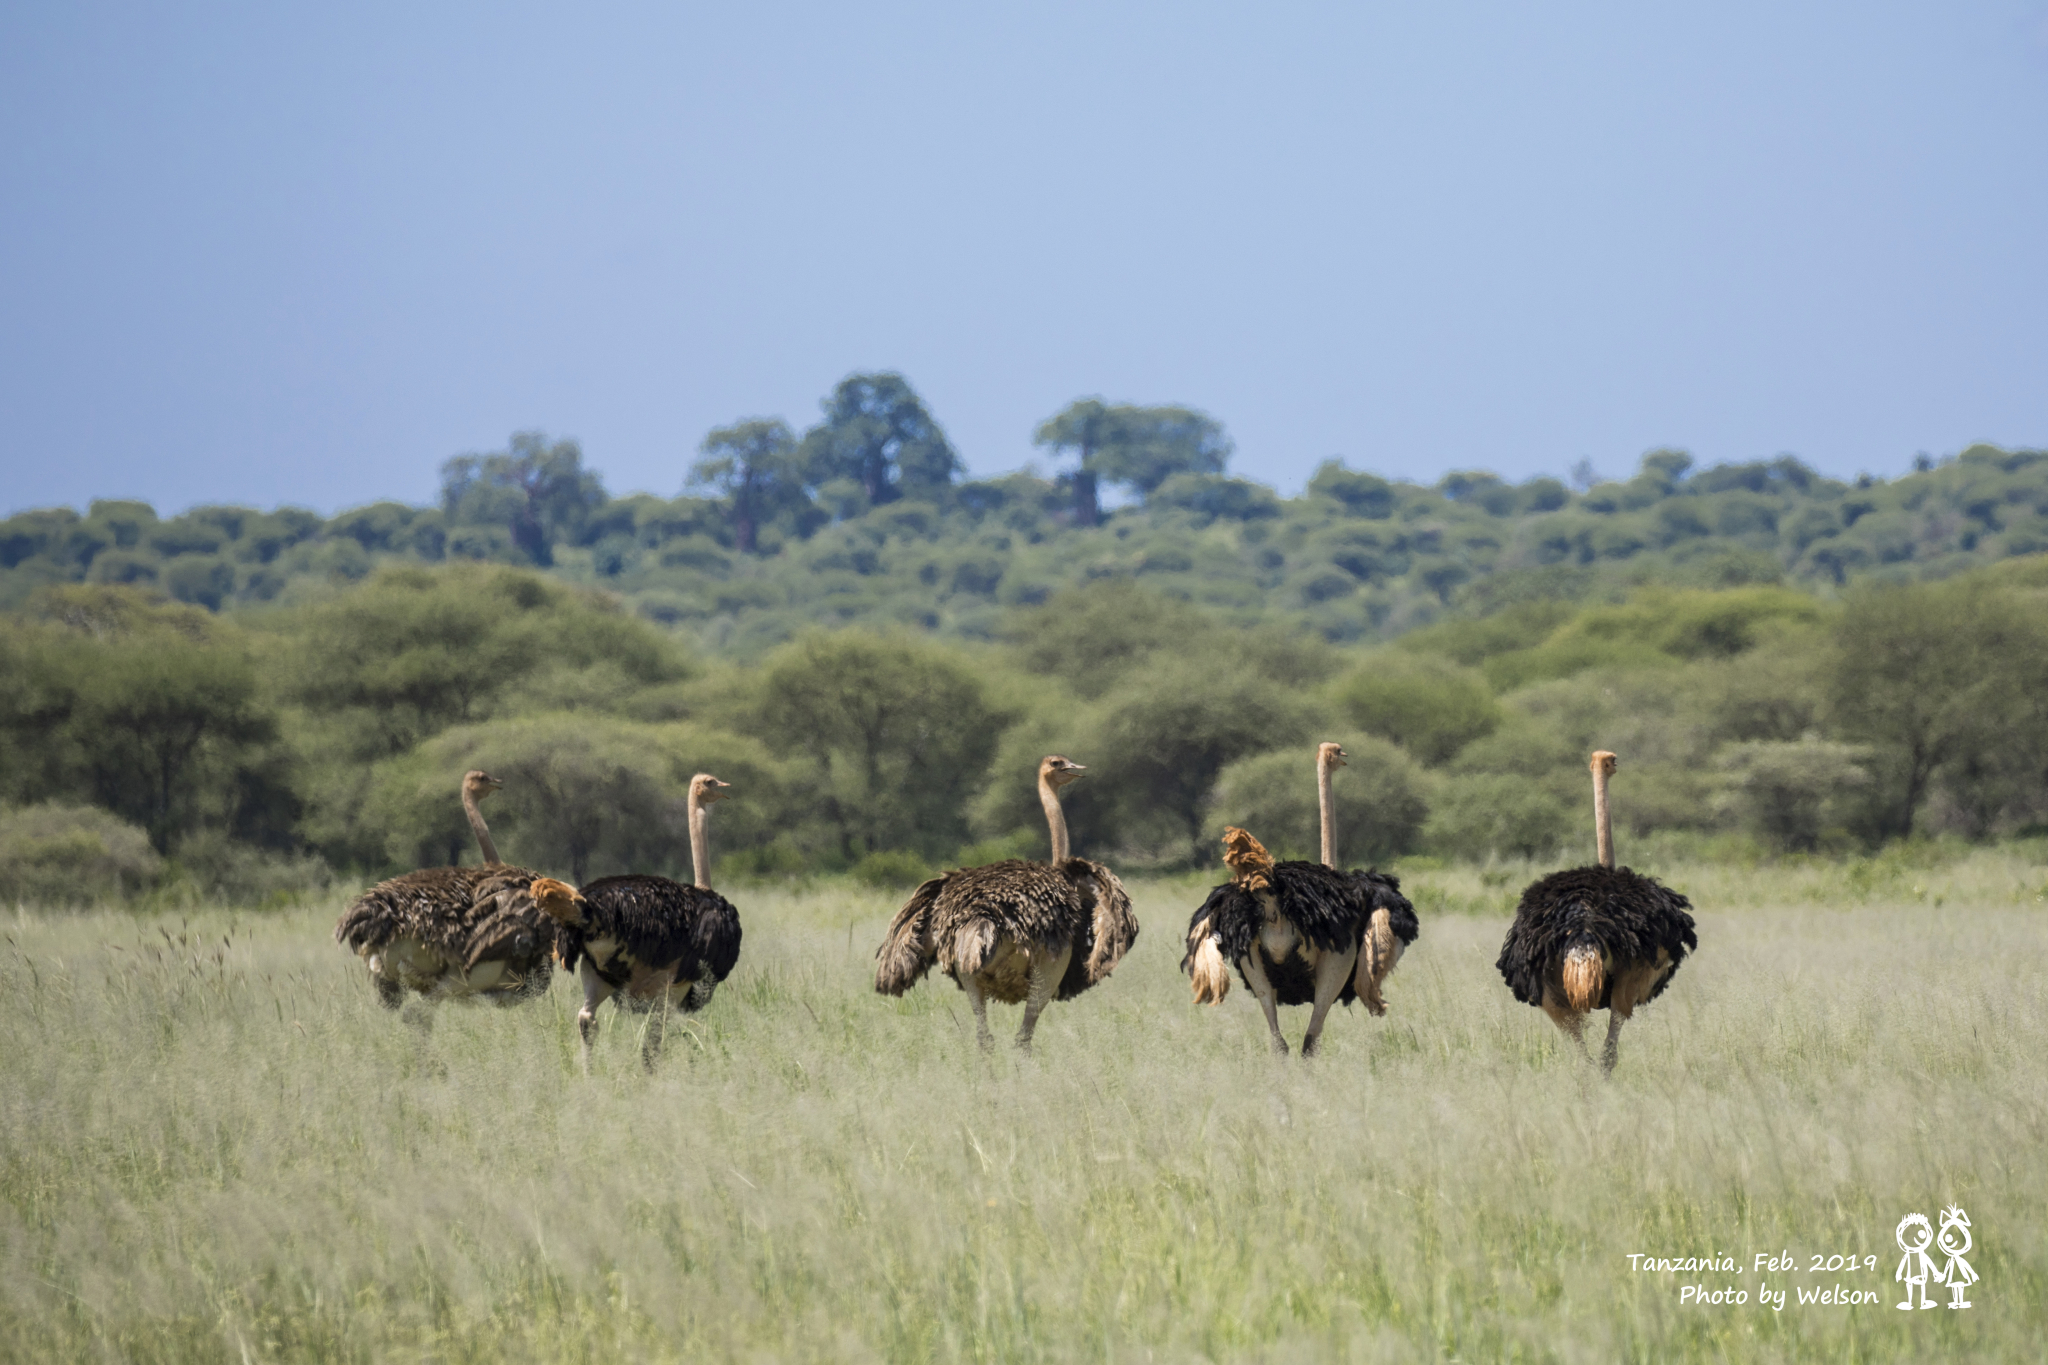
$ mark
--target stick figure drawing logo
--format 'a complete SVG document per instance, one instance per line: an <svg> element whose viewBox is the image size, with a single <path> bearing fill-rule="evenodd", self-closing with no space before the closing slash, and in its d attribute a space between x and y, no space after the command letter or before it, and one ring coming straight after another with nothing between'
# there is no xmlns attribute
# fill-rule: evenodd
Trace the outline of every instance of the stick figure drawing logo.
<svg viewBox="0 0 2048 1365"><path fill-rule="evenodd" d="M1901 1310L1930 1309L1940 1306L1927 1296L1929 1281L1948 1284L1951 1294L1950 1309L1967 1309L1973 1306L1964 1296L1965 1290L1979 1278L1963 1255L1972 1249L1969 1218L1959 1206L1951 1205L1943 1211L1941 1228L1938 1237L1926 1216L1917 1212L1906 1214L1896 1229L1895 1238L1904 1255L1894 1277L1905 1284L1905 1301L1895 1306ZM1947 1258L1945 1265L1938 1267L1928 1248L1932 1247Z"/></svg>

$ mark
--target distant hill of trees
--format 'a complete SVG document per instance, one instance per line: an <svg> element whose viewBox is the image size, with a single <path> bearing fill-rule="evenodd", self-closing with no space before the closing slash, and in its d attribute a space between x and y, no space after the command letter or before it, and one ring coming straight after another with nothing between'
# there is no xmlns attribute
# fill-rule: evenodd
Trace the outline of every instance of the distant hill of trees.
<svg viewBox="0 0 2048 1365"><path fill-rule="evenodd" d="M710 770L736 786L713 820L721 878L839 872L897 884L938 866L1043 852L1030 774L1042 753L1064 751L1090 768L1067 799L1077 849L1134 872L1212 862L1221 824L1245 824L1282 855L1314 851L1313 743L1334 738L1353 753L1340 787L1347 860L1589 857L1585 755L1597 746L1623 754L1616 807L1628 860L1844 853L1930 837L1971 840L2048 834L2048 555L2048 462L1982 446L1890 482L1825 480L1791 459L1694 471L1682 454L1653 451L1634 478L1582 488L1455 473L1426 489L1327 464L1295 500L1228 474L1228 436L1200 412L1081 401L1039 429L1068 472L965 482L946 436L899 377L850 378L808 432L757 419L711 433L679 498L609 497L573 444L522 434L501 452L449 461L438 508L380 504L338 515L205 507L165 521L135 502L25 513L0 527L0 898L41 902L207 896L252 901L475 855L454 794L462 771L480 765L507 781L490 814L507 856L576 880L627 869L688 873L682 797L692 772Z"/></svg>
<svg viewBox="0 0 2048 1365"><path fill-rule="evenodd" d="M1045 601L1064 586L1128 577L1237 621L1304 629L1334 643L1380 641L1448 617L1483 615L1523 599L1617 600L1639 585L1706 586L1783 583L1828 593L1857 581L1932 580L2048 547L2048 452L1978 446L1894 480L1827 480L1791 457L1697 470L1682 451L1651 451L1631 478L1574 488L1549 477L1512 485L1487 472L1456 472L1427 487L1325 463L1298 499L1228 473L1232 445L1220 424L1193 409L1077 402L1041 425L1036 439L1066 471L969 480L943 429L900 375L852 375L823 401L820 421L800 434L778 418L741 421L707 435L675 498L609 495L575 443L522 432L503 451L448 461L439 506L378 503L325 518L297 508L200 507L165 520L145 503L114 501L20 513L0 523L0 608L25 605L38 589L71 582L139 586L210 611L313 600L388 564L494 563L532 568L619 595L633 611L712 653L751 657L814 626L898 626L965 639L994 639L1006 611Z"/></svg>

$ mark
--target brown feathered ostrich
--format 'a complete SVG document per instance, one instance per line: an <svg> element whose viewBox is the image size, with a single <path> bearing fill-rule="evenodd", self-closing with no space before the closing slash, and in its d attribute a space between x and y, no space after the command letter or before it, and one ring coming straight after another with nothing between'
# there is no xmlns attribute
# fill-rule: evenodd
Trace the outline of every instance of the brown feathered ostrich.
<svg viewBox="0 0 2048 1365"><path fill-rule="evenodd" d="M1315 1054L1330 1005L1363 998L1372 1015L1385 1014L1380 986L1420 931L1411 903L1400 893L1398 879L1375 871L1338 871L1332 777L1347 757L1339 744L1323 743L1317 753L1322 862L1275 861L1255 837L1238 827L1225 827L1224 860L1233 873L1231 881L1215 888L1191 919L1182 967L1191 976L1196 1002L1218 1004L1229 990L1229 968L1232 963L1261 1004L1276 1054L1288 1054L1277 1014L1278 1005L1312 1004L1311 1017L1302 1042L1303 1057Z"/></svg>
<svg viewBox="0 0 2048 1365"><path fill-rule="evenodd" d="M485 771L466 772L461 785L461 802L486 862L481 865L423 869L373 885L348 907L336 925L335 938L363 957L383 1005L396 1010L409 989L428 999L483 997L505 1005L544 993L550 980L554 937L553 923L533 909L526 890L538 873L501 862L477 803L503 785Z"/></svg>
<svg viewBox="0 0 2048 1365"><path fill-rule="evenodd" d="M1598 864L1553 873L1526 887L1496 965L1518 1000L1539 1007L1584 1050L1583 1026L1587 1013L1605 1007L1610 1016L1602 1058L1603 1069L1610 1074L1618 1058L1618 1032L1637 1007L1661 993L1697 940L1688 899L1651 878L1615 866L1607 781L1618 765L1614 753L1602 750L1591 754Z"/></svg>
<svg viewBox="0 0 2048 1365"><path fill-rule="evenodd" d="M703 1008L737 963L742 930L736 907L710 887L707 827L708 806L731 795L728 783L701 772L690 780L687 812L695 885L685 885L665 877L635 874L604 877L573 891L562 883L534 884L536 906L558 922L563 964L579 973L585 1000L577 1016L584 1068L588 1068L599 1006L614 995L623 1009L665 1012L671 1001L687 1014ZM665 1029L652 1020L643 1037L643 1062L651 1069L658 1057Z"/></svg>
<svg viewBox="0 0 2048 1365"><path fill-rule="evenodd" d="M976 1021L978 1043L985 1049L994 1044L985 1014L988 999L1025 1005L1016 1046L1028 1053L1040 1014L1051 999L1067 1000L1109 976L1136 939L1139 929L1122 882L1103 864L1072 856L1058 791L1085 770L1060 755L1049 755L1039 764L1037 788L1050 831L1050 861L1009 860L945 873L920 885L895 917L877 954L876 991L899 997L937 964L967 993Z"/></svg>

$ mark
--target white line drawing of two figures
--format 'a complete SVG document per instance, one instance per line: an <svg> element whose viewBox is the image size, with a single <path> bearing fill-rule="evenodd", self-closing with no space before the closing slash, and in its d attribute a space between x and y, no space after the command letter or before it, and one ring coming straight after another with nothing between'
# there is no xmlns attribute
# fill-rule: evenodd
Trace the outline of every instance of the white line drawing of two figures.
<svg viewBox="0 0 2048 1365"><path fill-rule="evenodd" d="M1940 1306L1928 1298L1927 1287L1929 1280L1949 1285L1952 1296L1951 1309L1963 1309L1973 1306L1963 1296L1966 1288L1980 1278L1963 1257L1972 1247L1968 1215L1956 1204L1945 1209L1938 1238L1924 1215L1910 1212L1897 1227L1894 1237L1905 1254L1894 1277L1906 1284L1906 1301L1895 1306L1902 1310L1913 1310L1916 1287L1921 1300L1916 1307L1926 1310ZM1948 1257L1946 1266L1937 1269L1927 1250L1932 1244Z"/></svg>

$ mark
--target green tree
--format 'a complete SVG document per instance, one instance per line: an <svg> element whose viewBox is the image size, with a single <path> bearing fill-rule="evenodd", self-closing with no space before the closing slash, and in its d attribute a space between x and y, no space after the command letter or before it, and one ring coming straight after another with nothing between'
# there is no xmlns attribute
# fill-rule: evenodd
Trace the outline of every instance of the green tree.
<svg viewBox="0 0 2048 1365"><path fill-rule="evenodd" d="M808 483L818 487L839 483L858 489L862 506L878 506L909 494L927 495L948 488L963 467L945 435L906 380L899 373L885 372L849 375L821 405L825 420L805 434L800 451ZM841 498L841 516L854 510Z"/></svg>
<svg viewBox="0 0 2048 1365"><path fill-rule="evenodd" d="M1336 697L1346 716L1363 730L1399 744L1422 763L1434 766L1450 761L1466 744L1491 734L1501 723L1502 713L1482 675L1437 656L1382 649L1337 686Z"/></svg>
<svg viewBox="0 0 2048 1365"><path fill-rule="evenodd" d="M275 716L259 697L255 667L241 636L198 609L166 604L135 589L78 587L55 590L43 599L43 617L56 630L40 636L36 715L59 754L55 770L68 769L95 803L146 829L157 853L169 853L175 839L209 816L231 820L236 813L234 791L259 747L275 736Z"/></svg>
<svg viewBox="0 0 2048 1365"><path fill-rule="evenodd" d="M1095 525L1099 518L1098 481L1126 484L1146 497L1175 474L1221 474L1233 447L1221 424L1197 410L1179 406L1106 405L1099 397L1078 400L1037 427L1035 444L1079 455L1079 468L1074 476L1075 518L1079 525Z"/></svg>
<svg viewBox="0 0 2048 1365"><path fill-rule="evenodd" d="M293 698L315 711L344 716L348 750L360 757L395 754L448 726L483 718L504 695L563 671L599 671L610 683L597 689L615 696L636 686L657 686L688 675L688 667L676 647L646 624L624 614L614 602L514 568L453 564L441 569L394 566L335 600L310 610L295 623ZM583 689L557 684L547 691L565 700Z"/></svg>
<svg viewBox="0 0 2048 1365"><path fill-rule="evenodd" d="M1828 681L1831 716L1841 738L1871 747L1878 837L1909 837L1936 778L1944 769L1982 775L2002 766L2000 752L2032 737L2011 731L2013 709L2030 685L2026 680L2014 686L2014 664L2027 669L2042 660L2041 632L2033 614L2018 610L2013 600L1981 580L1874 589L1852 596L1835 625L1835 654Z"/></svg>
<svg viewBox="0 0 2048 1365"><path fill-rule="evenodd" d="M1819 847L1824 833L1840 819L1845 797L1851 797L1870 780L1864 765L1869 752L1858 746L1829 742L1811 734L1796 741L1752 741L1726 746L1716 758L1725 784L1716 804L1742 821L1758 838L1783 851L1813 851Z"/></svg>
<svg viewBox="0 0 2048 1365"><path fill-rule="evenodd" d="M689 474L689 487L708 491L724 501L736 548L743 553L756 552L760 527L780 516L799 513L811 506L795 436L780 419L755 419L710 431Z"/></svg>
<svg viewBox="0 0 2048 1365"><path fill-rule="evenodd" d="M1091 801L1107 803L1116 840L1126 846L1165 862L1208 861L1215 857L1215 832L1205 828L1204 804L1221 771L1231 762L1258 752L1307 745L1315 722L1312 705L1253 665L1233 662L1226 656L1208 655L1160 657L1103 700L1089 729L1091 751L1115 781L1102 793L1087 793Z"/></svg>
<svg viewBox="0 0 2048 1365"><path fill-rule="evenodd" d="M574 540L592 514L608 500L598 475L583 468L581 448L574 440L549 441L543 432L531 431L513 434L507 452L455 457L442 465L442 506L450 521L505 528L513 545L529 562L544 567L553 564L552 546L560 539Z"/></svg>
<svg viewBox="0 0 2048 1365"><path fill-rule="evenodd" d="M1557 856L1568 843L1576 827L1571 813L1551 787L1541 780L1510 773L1464 773L1451 776L1431 804L1424 832L1425 845L1443 855L1477 861L1499 855L1533 860Z"/></svg>
<svg viewBox="0 0 2048 1365"><path fill-rule="evenodd" d="M1353 736L1342 739L1349 763L1334 778L1339 859L1343 866L1383 863L1417 849L1428 810L1424 778L1413 759L1399 748L1380 739ZM1278 857L1320 858L1320 810L1315 782L1315 753L1305 745L1262 753L1232 762L1221 770L1207 801L1208 826L1218 833L1224 824L1236 824L1255 833Z"/></svg>
<svg viewBox="0 0 2048 1365"><path fill-rule="evenodd" d="M840 856L850 863L873 851L908 848L940 857L966 841L966 807L993 757L1007 717L993 709L976 674L943 651L911 639L848 631L833 635L810 635L780 649L767 660L740 721L772 751L807 769L823 815L836 832Z"/></svg>

